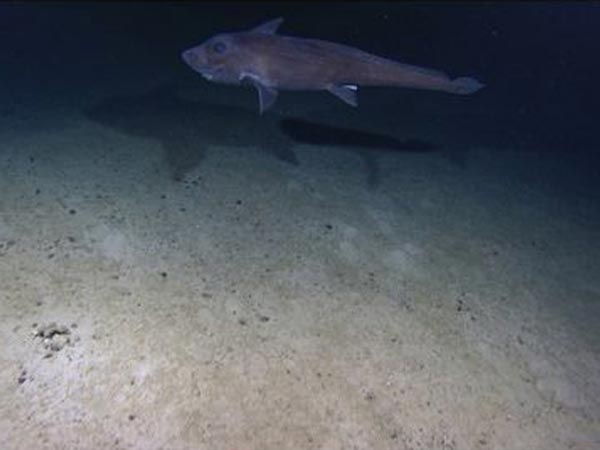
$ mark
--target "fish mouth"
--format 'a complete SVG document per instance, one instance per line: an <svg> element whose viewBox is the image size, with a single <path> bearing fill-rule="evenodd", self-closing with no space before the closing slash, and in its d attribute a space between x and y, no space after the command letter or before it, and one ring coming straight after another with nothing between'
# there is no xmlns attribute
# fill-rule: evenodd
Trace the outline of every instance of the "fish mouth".
<svg viewBox="0 0 600 450"><path fill-rule="evenodd" d="M214 79L214 74L211 73L206 71L199 71L200 75L207 80L210 81Z"/></svg>
<svg viewBox="0 0 600 450"><path fill-rule="evenodd" d="M198 65L196 66L192 66L193 70L203 77L205 79L209 81L211 81L215 79L218 73L214 68L203 67Z"/></svg>

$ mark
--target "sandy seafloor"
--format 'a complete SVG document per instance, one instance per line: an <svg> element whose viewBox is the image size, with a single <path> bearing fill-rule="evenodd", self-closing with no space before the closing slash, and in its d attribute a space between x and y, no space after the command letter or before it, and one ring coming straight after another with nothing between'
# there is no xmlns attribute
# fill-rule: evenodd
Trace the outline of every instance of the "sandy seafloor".
<svg viewBox="0 0 600 450"><path fill-rule="evenodd" d="M427 147L473 133L471 118L495 115L474 98L449 99L438 93L362 91L360 109L353 110L327 94L283 94L274 111L259 117L254 91L212 86L189 72L176 82L155 72L144 78L67 92L59 79L38 90L5 92L2 114L0 156L0 443L1 449L428 449L600 449L600 248L599 209L594 170L583 171L586 151L565 156L496 140L497 145L458 145L450 152ZM51 353L34 331L53 322L70 330L70 343ZM401 144L392 152L382 135L427 142ZM379 134L360 135L340 128ZM511 123L497 133L507 136Z"/></svg>

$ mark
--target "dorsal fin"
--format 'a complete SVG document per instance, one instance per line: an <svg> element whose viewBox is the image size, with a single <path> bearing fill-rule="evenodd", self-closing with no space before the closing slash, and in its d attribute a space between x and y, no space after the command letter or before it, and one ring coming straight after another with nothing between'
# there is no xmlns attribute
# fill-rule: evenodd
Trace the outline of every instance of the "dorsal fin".
<svg viewBox="0 0 600 450"><path fill-rule="evenodd" d="M282 17L277 18L261 24L251 29L250 32L256 33L269 34L275 34L278 28L284 20Z"/></svg>

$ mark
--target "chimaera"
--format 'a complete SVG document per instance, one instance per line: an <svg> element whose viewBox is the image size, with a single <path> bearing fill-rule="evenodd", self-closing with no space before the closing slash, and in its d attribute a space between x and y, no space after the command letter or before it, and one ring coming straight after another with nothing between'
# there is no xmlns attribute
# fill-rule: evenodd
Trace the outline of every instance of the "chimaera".
<svg viewBox="0 0 600 450"><path fill-rule="evenodd" d="M308 39L276 34L284 18L277 18L246 31L217 34L199 45L181 52L182 60L209 81L230 84L251 84L257 89L261 114L274 104L279 90L326 90L350 105L357 106L357 86L372 86L410 88L441 91L456 94L472 94L485 86L474 78L466 77L451 79L443 72L402 63L376 56L352 47L316 39Z"/></svg>

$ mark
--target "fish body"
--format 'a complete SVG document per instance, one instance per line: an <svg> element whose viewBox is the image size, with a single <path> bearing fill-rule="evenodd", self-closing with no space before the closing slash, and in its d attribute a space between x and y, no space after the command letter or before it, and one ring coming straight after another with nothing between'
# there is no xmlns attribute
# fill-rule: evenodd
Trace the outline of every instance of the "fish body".
<svg viewBox="0 0 600 450"><path fill-rule="evenodd" d="M350 46L317 39L308 39L277 34L277 30L284 19L277 18L247 31L217 34L199 45L182 52L182 60L209 81L230 84L251 84L258 90L261 114L274 104L279 90L322 90L330 92L352 106L357 106L357 86L369 86L411 88L441 91L457 94L472 94L485 86L474 78L464 77L451 80L444 72L402 63L374 55Z"/></svg>

